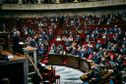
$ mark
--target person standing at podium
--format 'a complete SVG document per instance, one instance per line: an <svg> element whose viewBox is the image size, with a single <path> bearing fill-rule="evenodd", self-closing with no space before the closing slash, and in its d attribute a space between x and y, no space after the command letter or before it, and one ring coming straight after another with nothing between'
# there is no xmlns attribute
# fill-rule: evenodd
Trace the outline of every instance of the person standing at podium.
<svg viewBox="0 0 126 84"><path fill-rule="evenodd" d="M13 49L14 55L17 51L19 53L23 53L21 46L19 43L20 39L19 41L20 36L20 32L16 29L14 29L13 32Z"/></svg>

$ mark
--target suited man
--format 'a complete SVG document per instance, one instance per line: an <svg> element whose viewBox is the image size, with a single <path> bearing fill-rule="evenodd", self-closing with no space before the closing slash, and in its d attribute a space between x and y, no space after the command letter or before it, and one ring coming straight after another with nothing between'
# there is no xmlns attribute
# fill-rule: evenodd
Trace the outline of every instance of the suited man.
<svg viewBox="0 0 126 84"><path fill-rule="evenodd" d="M12 36L14 36L13 39L13 52L16 53L14 52L23 53L21 45L19 43L20 39L19 41L20 35L19 31L15 31L14 35Z"/></svg>

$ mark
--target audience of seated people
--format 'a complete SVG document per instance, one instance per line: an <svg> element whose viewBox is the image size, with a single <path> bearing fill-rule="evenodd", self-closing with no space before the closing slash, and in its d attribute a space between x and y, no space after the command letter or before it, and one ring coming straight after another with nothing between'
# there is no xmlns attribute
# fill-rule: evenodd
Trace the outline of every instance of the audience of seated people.
<svg viewBox="0 0 126 84"><path fill-rule="evenodd" d="M126 32L125 32L121 30L122 26L120 25L125 25L126 19L126 13L121 13L123 14L116 14L100 15L94 16L90 15L86 16L81 16L77 15L73 16L59 16L45 17L33 19L29 19L23 20L22 18L21 24L23 24L21 34L22 35L24 40L29 45L38 48L38 56L43 58L45 55L46 57L48 53L55 54L67 54L76 55L80 57L85 59L94 61L96 64L100 64L104 65L107 69L112 69L125 70L126 68L123 66L126 66ZM35 25L33 24L37 25L33 28L29 26L31 25ZM7 25L5 22L5 26L7 27ZM26 25L27 21L29 24ZM18 26L18 25L19 24L15 25Z"/></svg>
<svg viewBox="0 0 126 84"><path fill-rule="evenodd" d="M101 64L105 66L106 66L107 69L114 69L119 71L124 70L126 69L126 68L124 68L126 60L126 40L126 32L123 32L118 25L119 24L115 25L117 24L112 25L112 23L117 23L113 21L118 19L116 18L120 16L121 15L114 15L116 16L110 15L111 16L107 15L109 16L101 16L100 18L104 20L100 21L99 17L87 16L84 17L86 21L85 24L88 25L97 25L95 26L87 26L83 29L81 30L84 32L78 33L71 33L71 30L77 30L75 31L79 30L75 28L77 28L76 25L79 26L77 23L79 23L75 20L72 20L77 17L75 17L71 19L65 19L66 21L69 20L71 21L66 22L64 26L63 24L63 28L66 26L67 27L67 31L66 33L62 32L60 32L54 43L62 44L65 48L64 49L66 53L66 54L77 55L88 60L92 60L97 64ZM124 24L125 21L125 15L123 15L122 19L124 22L120 22ZM109 18L108 19L106 22L105 18ZM65 29L62 29L62 31L66 31ZM104 59L104 62L101 60ZM80 35L84 35L84 37L82 36ZM56 49L55 47L55 51L57 51ZM97 21L92 21L95 20ZM110 26L105 26L108 25ZM79 24L81 24L80 22ZM101 25L103 26L100 26ZM73 29L74 28L76 29Z"/></svg>

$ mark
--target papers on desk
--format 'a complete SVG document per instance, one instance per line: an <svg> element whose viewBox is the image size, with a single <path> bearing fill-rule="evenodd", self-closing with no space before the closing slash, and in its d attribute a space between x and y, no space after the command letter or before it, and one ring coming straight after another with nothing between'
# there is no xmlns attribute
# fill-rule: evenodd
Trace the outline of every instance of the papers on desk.
<svg viewBox="0 0 126 84"><path fill-rule="evenodd" d="M0 60L7 60L7 61L14 58L14 56L12 55L1 55L0 58Z"/></svg>
<svg viewBox="0 0 126 84"><path fill-rule="evenodd" d="M19 42L20 45L24 45L26 43L22 42Z"/></svg>
<svg viewBox="0 0 126 84"><path fill-rule="evenodd" d="M15 57L12 55L8 55L8 59L11 59Z"/></svg>

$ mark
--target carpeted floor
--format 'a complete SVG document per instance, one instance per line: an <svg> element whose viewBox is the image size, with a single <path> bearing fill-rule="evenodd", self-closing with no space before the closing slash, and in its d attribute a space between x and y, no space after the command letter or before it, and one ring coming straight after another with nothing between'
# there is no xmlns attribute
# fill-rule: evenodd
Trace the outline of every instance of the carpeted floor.
<svg viewBox="0 0 126 84"><path fill-rule="evenodd" d="M67 67L63 66L54 66L56 70L56 74L60 75L61 76L60 80L60 84L81 84L84 83L80 80L80 76L84 73L80 71L79 70Z"/></svg>

